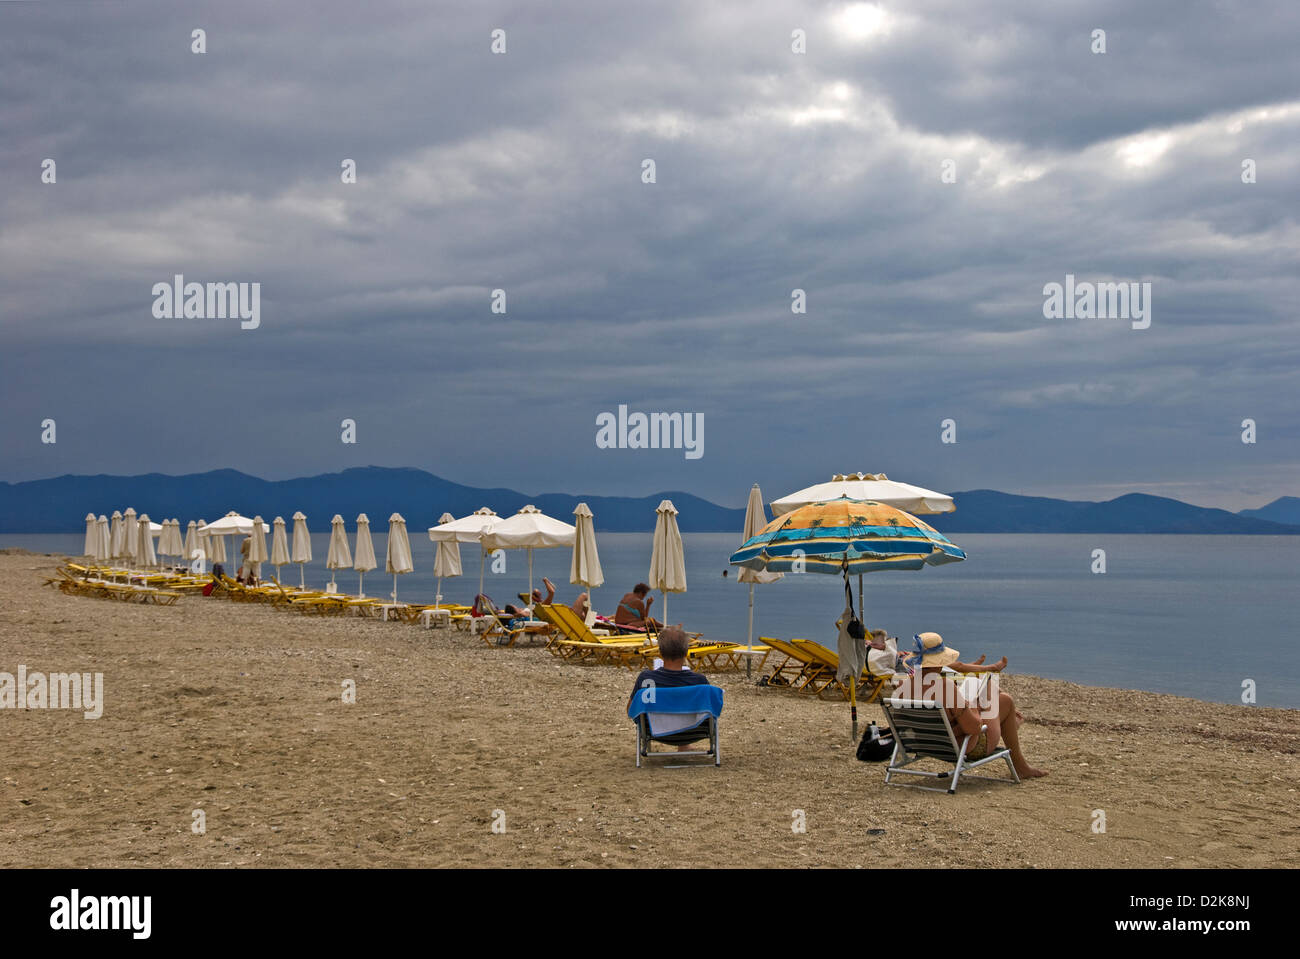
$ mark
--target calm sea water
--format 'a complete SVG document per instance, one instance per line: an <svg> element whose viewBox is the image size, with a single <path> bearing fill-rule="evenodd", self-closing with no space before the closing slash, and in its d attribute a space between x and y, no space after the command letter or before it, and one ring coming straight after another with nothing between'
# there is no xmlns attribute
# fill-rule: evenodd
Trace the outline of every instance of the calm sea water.
<svg viewBox="0 0 1300 959"><path fill-rule="evenodd" d="M1240 702L1243 679L1255 680L1259 705L1300 708L1300 657L1296 651L1300 605L1300 537L1113 535L962 535L955 539L970 555L966 562L914 572L882 572L865 577L866 622L906 639L918 631L935 630L966 656L1010 657L1010 670L1090 684L1168 692L1218 702ZM739 539L732 534L685 534L689 592L667 597L667 619L717 639L745 642L749 588L721 575ZM807 637L833 645L844 595L838 577L807 573L755 588L755 636ZM623 593L648 575L651 534L599 534L598 545L607 585L595 591L596 609L610 613ZM411 536L416 571L398 578L398 596L405 601L432 601L434 544L420 533ZM485 574L485 592L503 605L529 585L526 553L507 552L505 572ZM550 576L560 601L570 602L581 589L568 584L570 554L565 550L534 551L534 581ZM0 546L76 554L82 547L82 535L0 535ZM477 589L479 548L462 546L463 578L443 582L444 599L469 603ZM321 587L330 577L324 566L329 534L313 535L314 562L305 569L307 584ZM367 595L387 596L393 583L380 569L364 575ZM356 592L359 575L348 570L337 574L341 591ZM1106 550L1107 573L1091 573L1093 549ZM387 537L374 533L375 550L382 567ZM285 567L282 582L298 583L298 569ZM656 595L653 613L663 619L664 600Z"/></svg>

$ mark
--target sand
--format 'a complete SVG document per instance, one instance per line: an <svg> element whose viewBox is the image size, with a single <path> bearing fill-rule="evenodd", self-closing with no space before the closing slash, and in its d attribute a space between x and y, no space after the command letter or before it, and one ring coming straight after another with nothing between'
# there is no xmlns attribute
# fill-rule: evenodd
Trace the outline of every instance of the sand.
<svg viewBox="0 0 1300 959"><path fill-rule="evenodd" d="M543 649L494 649L466 633L351 618L308 617L260 606L190 596L169 609L74 597L41 586L60 558L11 551L0 557L0 670L103 672L106 704L98 721L64 710L0 710L5 743L0 788L0 867L451 866L752 866L1230 867L1300 865L1300 830L1295 817L1300 769L1300 711L1221 705L1144 692L1086 687L1009 672L1003 683L1029 718L1022 732L1028 758L1051 776L1019 785L968 782L954 796L884 786L884 766L858 762L849 739L848 706L758 687L740 672L712 675L725 690L721 768L634 768L634 733L623 712L633 676L623 669L562 664ZM344 680L356 681L356 703L342 702ZM882 719L876 706L862 708L863 722ZM205 832L194 831L194 810L203 810Z"/></svg>

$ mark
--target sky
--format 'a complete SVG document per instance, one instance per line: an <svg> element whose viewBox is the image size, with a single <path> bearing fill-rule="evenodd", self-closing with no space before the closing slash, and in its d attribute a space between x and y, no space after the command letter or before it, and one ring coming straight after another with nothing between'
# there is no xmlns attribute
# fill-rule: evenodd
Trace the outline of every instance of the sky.
<svg viewBox="0 0 1300 959"><path fill-rule="evenodd" d="M947 491L983 488L1097 501L1137 490L1235 510L1300 493L1300 57L1300 6L1292 2L816 3L389 2L123 3L0 3L0 481L231 468L274 479L373 465L420 467L466 485L618 496L681 489L738 507L757 481L768 499L855 470ZM631 412L682 412L704 422L702 451L598 447L596 418L623 405ZM156 317L154 286L181 274L187 282L261 284L257 328L227 317ZM1046 317L1044 286L1076 282L1150 283L1150 327L1119 317Z"/></svg>

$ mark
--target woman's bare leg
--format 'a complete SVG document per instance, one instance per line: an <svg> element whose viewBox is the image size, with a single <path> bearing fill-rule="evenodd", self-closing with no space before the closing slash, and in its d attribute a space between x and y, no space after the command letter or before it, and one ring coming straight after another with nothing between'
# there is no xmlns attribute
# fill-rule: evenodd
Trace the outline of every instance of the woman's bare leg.
<svg viewBox="0 0 1300 959"><path fill-rule="evenodd" d="M1004 692L999 697L1000 712L997 722L1000 734L1004 737L1017 773L1022 778L1035 778L1046 776L1047 772L1030 766L1024 756L1020 746L1018 730L1023 718L1016 708L1014 701L1010 695ZM994 723L989 721L988 738L990 749L998 742L994 737Z"/></svg>

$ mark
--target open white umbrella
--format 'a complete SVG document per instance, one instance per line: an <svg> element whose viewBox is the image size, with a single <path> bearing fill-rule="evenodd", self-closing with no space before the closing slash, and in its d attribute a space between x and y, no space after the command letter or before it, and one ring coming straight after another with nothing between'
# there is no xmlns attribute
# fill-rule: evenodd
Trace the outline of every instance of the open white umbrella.
<svg viewBox="0 0 1300 959"><path fill-rule="evenodd" d="M386 571L394 576L394 585L392 597L395 604L397 601L397 575L413 572L413 565L408 535L404 518L395 512L390 516L387 542Z"/></svg>
<svg viewBox="0 0 1300 959"><path fill-rule="evenodd" d="M594 598L592 592L604 582L603 572L599 559L595 538L592 512L585 502L578 504L574 511L575 521L575 538L571 564L570 583L585 586L588 592L587 617L588 622L593 621L595 614Z"/></svg>
<svg viewBox="0 0 1300 959"><path fill-rule="evenodd" d="M326 563L327 568L333 571L340 569L352 568L352 556L346 533L344 519L336 513L331 522L331 536ZM336 573L331 572L331 592L336 586L335 577Z"/></svg>
<svg viewBox="0 0 1300 959"><path fill-rule="evenodd" d="M457 577L463 574L459 548L459 542L454 539L445 541L438 541L435 560L434 571L437 582L435 605L442 603L441 582L443 578ZM449 513L445 512L439 520L439 525L445 525L454 521L454 517Z"/></svg>
<svg viewBox="0 0 1300 959"><path fill-rule="evenodd" d="M271 551L270 563L277 568L276 582L282 578L281 573L282 567L290 563L290 559L285 522L282 517L276 516L272 524L274 530Z"/></svg>
<svg viewBox="0 0 1300 959"><path fill-rule="evenodd" d="M123 514L122 529L123 527L122 557L128 566L134 565L138 561L139 555L140 539L138 519L133 507L128 507Z"/></svg>
<svg viewBox="0 0 1300 959"><path fill-rule="evenodd" d="M199 532L209 535L211 542L221 543L219 547L214 546L213 557L215 562L219 552L221 563L226 561L225 537L229 535L248 536L252 534L254 521L235 512L231 511L219 520L199 527ZM264 522L260 524L263 533L270 533L270 526Z"/></svg>
<svg viewBox="0 0 1300 959"><path fill-rule="evenodd" d="M377 565L367 514L361 513L357 519L357 527L354 569L359 572L359 583L358 598L364 598L363 586L364 572L374 569Z"/></svg>
<svg viewBox="0 0 1300 959"><path fill-rule="evenodd" d="M306 521L307 517L299 510L293 515L294 527L291 562L300 565L300 587L305 589L305 564L310 563L312 558L311 540Z"/></svg>
<svg viewBox="0 0 1300 959"><path fill-rule="evenodd" d="M111 517L110 534L110 557L115 560L121 558L125 552L123 529L123 517L120 511L114 510Z"/></svg>
<svg viewBox="0 0 1300 959"><path fill-rule="evenodd" d="M529 603L532 603L533 579L533 550L539 548L573 547L576 537L575 527L545 514L530 503L507 519L495 523L481 538L484 550L523 548L527 551L529 575Z"/></svg>
<svg viewBox="0 0 1300 959"><path fill-rule="evenodd" d="M914 514L931 514L951 512L956 509L952 497L930 490L891 480L884 474L859 473L835 474L830 482L815 485L784 496L772 502L771 507L775 518L812 503L832 501L844 497L856 500L870 500Z"/></svg>
<svg viewBox="0 0 1300 959"><path fill-rule="evenodd" d="M753 645L754 591L755 585L774 582L784 577L782 573L741 567L737 578L738 582L749 584L748 619L748 647L752 654ZM755 483L750 491L743 531L742 542L747 541L760 533L767 523L760 487ZM746 656L747 676L752 673L752 656Z"/></svg>
<svg viewBox="0 0 1300 959"><path fill-rule="evenodd" d="M94 557L97 563L103 563L109 561L111 557L111 536L108 518L101 514L98 518L96 524L96 552Z"/></svg>
<svg viewBox="0 0 1300 959"><path fill-rule="evenodd" d="M678 511L670 500L663 500L656 509L657 517L653 540L651 563L647 585L661 591L664 605L662 612L664 625L668 625L666 596L668 592L685 592L687 588L683 545L677 521Z"/></svg>
<svg viewBox="0 0 1300 959"><path fill-rule="evenodd" d="M94 558L98 534L96 528L97 520L96 516L93 512L87 514L85 518L85 534L83 548L83 555L90 559Z"/></svg>
<svg viewBox="0 0 1300 959"><path fill-rule="evenodd" d="M157 558L154 547L152 535L152 524L147 514L141 514L138 521L138 530L137 561L143 566L152 567L157 565Z"/></svg>
<svg viewBox="0 0 1300 959"><path fill-rule="evenodd" d="M501 522L501 518L489 508L484 507L467 516L428 529L429 538L434 542L469 543L482 543L482 535L491 530L496 523ZM480 568L479 593L483 592L484 570L487 549L481 549Z"/></svg>

